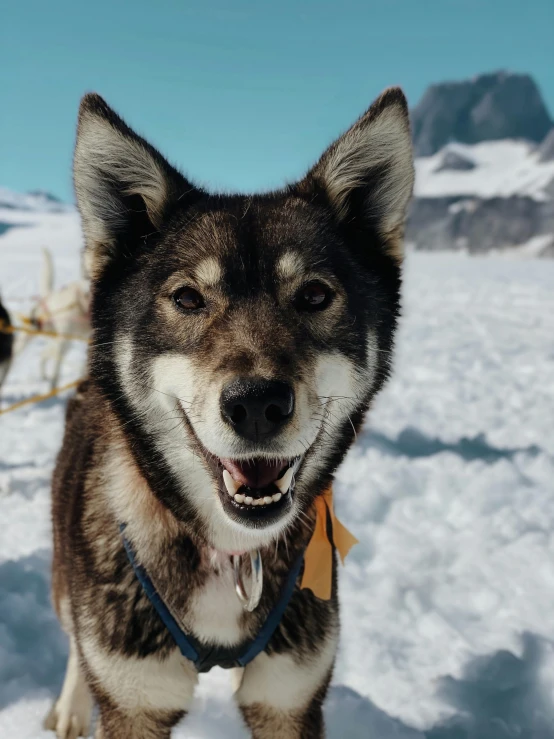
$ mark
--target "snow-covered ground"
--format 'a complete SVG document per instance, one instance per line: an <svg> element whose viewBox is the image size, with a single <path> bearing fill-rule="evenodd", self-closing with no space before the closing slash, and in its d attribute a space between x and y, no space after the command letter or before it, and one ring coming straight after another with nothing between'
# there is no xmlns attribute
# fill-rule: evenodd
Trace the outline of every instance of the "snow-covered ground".
<svg viewBox="0 0 554 739"><path fill-rule="evenodd" d="M459 143L451 143L432 156L415 159L416 173L415 196L420 197L440 197L470 195L486 198L493 197L528 196L538 200L546 199L545 189L554 181L554 161L541 162L538 150L531 143L521 140L507 140L489 141L471 145ZM441 170L445 156L449 154L459 157L474 165L474 169L458 170L447 168Z"/></svg>
<svg viewBox="0 0 554 739"><path fill-rule="evenodd" d="M47 212L65 212L72 210L72 206L67 205L48 193L41 191L37 191L25 193L16 192L0 186L0 212L4 209L37 213L40 219L40 214Z"/></svg>
<svg viewBox="0 0 554 739"><path fill-rule="evenodd" d="M554 261L512 260L505 257L470 258L455 254L409 253L405 274L404 307L394 377L377 401L368 424L339 473L336 494L338 513L360 540L341 573L342 642L326 712L331 739L554 739L554 268ZM48 601L50 553L49 480L62 433L63 399L56 399L0 417L0 738L48 739L39 726L62 680L66 645ZM0 239L0 290L9 309L25 311L25 298L37 292L41 246L48 246L54 251L59 284L78 275L80 236L74 212L28 214L28 225L7 230ZM247 736L232 702L226 672L216 671L202 679L195 710L175 736L198 739L239 739ZM38 378L38 356L43 342L37 339L17 358L4 390L4 402L10 403L45 388ZM63 381L73 379L81 369L83 349L76 346L65 365Z"/></svg>

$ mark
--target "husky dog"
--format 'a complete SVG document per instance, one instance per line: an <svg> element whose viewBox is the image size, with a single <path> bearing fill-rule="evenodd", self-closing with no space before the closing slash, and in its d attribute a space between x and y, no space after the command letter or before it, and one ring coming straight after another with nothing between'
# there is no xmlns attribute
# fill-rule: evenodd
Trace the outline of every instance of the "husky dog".
<svg viewBox="0 0 554 739"><path fill-rule="evenodd" d="M0 300L0 390L3 384L10 367L12 359L14 338L12 333L2 330L2 328L9 328L11 325L10 315Z"/></svg>
<svg viewBox="0 0 554 739"><path fill-rule="evenodd" d="M98 739L140 739L167 737L190 705L199 671L183 656L134 570L127 543L179 628L206 650L233 650L256 639L315 528L314 501L329 486L373 398L388 375L399 304L404 223L413 185L412 149L406 101L400 89L389 89L332 145L302 180L275 193L251 196L209 194L188 181L95 94L85 96L80 107L73 175L86 243L86 265L92 281L90 374L68 406L65 437L53 480L53 600L71 645L63 690L46 722L63 738L88 732L93 699L99 706ZM321 600L297 581L283 616L263 651L235 675L237 704L254 739L316 739L324 736L322 705L332 673L340 630L335 567L331 599ZM264 574L260 605L249 613L236 596L232 560L241 553L246 586L252 580L246 554L260 551Z"/></svg>
<svg viewBox="0 0 554 739"><path fill-rule="evenodd" d="M34 328L62 335L60 338L50 338L47 346L41 356L40 374L43 380L49 379L49 384L52 389L58 386L60 373L63 361L71 345L71 340L63 337L63 335L71 335L86 340L90 334L89 305L90 300L88 282L84 279L74 281L58 289L54 289L54 270L52 257L49 249L43 249L43 264L41 269L39 297L31 308L30 321ZM34 336L23 332L18 337L14 354L20 353ZM48 378L47 365L50 360L52 365L52 374Z"/></svg>

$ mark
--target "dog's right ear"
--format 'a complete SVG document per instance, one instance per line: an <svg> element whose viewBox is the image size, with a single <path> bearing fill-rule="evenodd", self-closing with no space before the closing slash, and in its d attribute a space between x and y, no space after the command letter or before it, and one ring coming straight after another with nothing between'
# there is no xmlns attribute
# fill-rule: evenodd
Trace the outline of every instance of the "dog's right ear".
<svg viewBox="0 0 554 739"><path fill-rule="evenodd" d="M132 131L116 113L97 94L88 94L81 100L74 160L74 179L76 195L86 241L85 260L86 268L91 277L95 279L118 251L129 253L134 243L160 229L168 212L178 200L183 204L198 196L199 192L148 143Z"/></svg>

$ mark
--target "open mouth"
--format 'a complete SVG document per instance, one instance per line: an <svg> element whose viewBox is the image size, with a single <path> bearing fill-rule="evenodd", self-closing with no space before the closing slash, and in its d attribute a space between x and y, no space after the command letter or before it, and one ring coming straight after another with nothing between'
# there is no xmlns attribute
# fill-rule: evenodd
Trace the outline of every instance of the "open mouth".
<svg viewBox="0 0 554 739"><path fill-rule="evenodd" d="M224 508L233 518L245 523L268 525L276 521L291 508L295 484L295 475L300 465L301 457L290 459L276 459L256 458L247 460L219 459L219 471L221 475L220 495Z"/></svg>
<svg viewBox="0 0 554 739"><path fill-rule="evenodd" d="M295 478L301 466L305 455L286 458L280 457L250 457L246 459L220 458L211 453L199 440L183 408L182 411L185 422L215 479L222 506L231 519L253 528L262 528L274 524L291 510L295 486Z"/></svg>

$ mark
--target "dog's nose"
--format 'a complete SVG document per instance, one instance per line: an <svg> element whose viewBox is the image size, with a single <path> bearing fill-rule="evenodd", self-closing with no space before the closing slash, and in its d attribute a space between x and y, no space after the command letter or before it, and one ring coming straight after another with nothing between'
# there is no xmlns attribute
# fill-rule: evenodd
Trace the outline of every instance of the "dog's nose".
<svg viewBox="0 0 554 739"><path fill-rule="evenodd" d="M222 416L235 430L241 436L252 441L257 441L262 438L266 438L278 432L292 416L294 409L294 393L292 387L286 383L278 381L271 381L259 378L238 378L225 386L221 394L220 405Z"/></svg>

